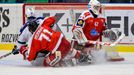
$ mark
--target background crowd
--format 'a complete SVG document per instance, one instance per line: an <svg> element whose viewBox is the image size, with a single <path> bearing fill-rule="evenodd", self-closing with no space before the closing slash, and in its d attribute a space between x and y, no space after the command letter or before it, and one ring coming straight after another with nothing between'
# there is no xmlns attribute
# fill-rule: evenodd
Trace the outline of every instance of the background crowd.
<svg viewBox="0 0 134 75"><path fill-rule="evenodd" d="M88 0L0 0L0 3L87 3L90 1ZM100 1L102 3L134 3L134 0L97 0Z"/></svg>

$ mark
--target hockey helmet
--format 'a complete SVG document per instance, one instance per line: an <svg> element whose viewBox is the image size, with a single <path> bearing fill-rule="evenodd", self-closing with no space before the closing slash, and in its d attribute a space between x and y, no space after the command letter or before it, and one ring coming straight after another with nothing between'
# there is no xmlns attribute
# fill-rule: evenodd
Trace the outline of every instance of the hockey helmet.
<svg viewBox="0 0 134 75"><path fill-rule="evenodd" d="M90 0L90 2L88 4L88 10L92 10L94 14L98 15L100 13L101 7L101 3L97 0Z"/></svg>
<svg viewBox="0 0 134 75"><path fill-rule="evenodd" d="M32 20L27 23L29 31L32 33L35 32L35 31L39 25L36 21L37 20Z"/></svg>
<svg viewBox="0 0 134 75"><path fill-rule="evenodd" d="M31 17L35 17L34 9L32 8L28 8L26 11L26 16L27 18Z"/></svg>

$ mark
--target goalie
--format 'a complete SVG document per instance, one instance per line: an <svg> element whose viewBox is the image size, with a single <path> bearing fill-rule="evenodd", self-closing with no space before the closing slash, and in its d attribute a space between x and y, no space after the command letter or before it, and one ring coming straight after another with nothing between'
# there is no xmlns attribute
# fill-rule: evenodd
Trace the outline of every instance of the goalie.
<svg viewBox="0 0 134 75"><path fill-rule="evenodd" d="M73 31L74 36L77 41L77 44L75 41L74 46L77 50L77 48L82 50L82 52L86 54L90 54L92 50L96 49L96 45L90 43L89 45L88 40L97 41L102 35L110 39L111 42L112 40L112 42L116 40L119 37L120 33L118 30L117 32L110 29L107 29L105 21L105 19L102 15L102 9L101 5L102 6L100 2L96 0L90 0L90 2L88 4L88 10L84 11L77 20L74 26L73 27L72 31ZM124 60L124 58L120 57L116 51L117 56L117 60L118 59ZM113 59L112 56L107 60L111 60ZM116 59L115 57L114 59Z"/></svg>

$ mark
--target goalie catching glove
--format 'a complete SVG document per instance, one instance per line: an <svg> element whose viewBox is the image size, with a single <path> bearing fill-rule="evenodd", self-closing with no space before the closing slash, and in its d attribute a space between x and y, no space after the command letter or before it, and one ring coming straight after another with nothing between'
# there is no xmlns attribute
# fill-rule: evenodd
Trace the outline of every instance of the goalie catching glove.
<svg viewBox="0 0 134 75"><path fill-rule="evenodd" d="M116 41L119 37L121 34L121 32L117 29L108 29L104 31L103 34L104 37L107 38L112 42Z"/></svg>

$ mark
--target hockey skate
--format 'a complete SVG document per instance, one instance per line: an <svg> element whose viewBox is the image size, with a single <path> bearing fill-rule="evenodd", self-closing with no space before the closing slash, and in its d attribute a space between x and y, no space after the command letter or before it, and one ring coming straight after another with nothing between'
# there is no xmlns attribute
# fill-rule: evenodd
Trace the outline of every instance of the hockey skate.
<svg viewBox="0 0 134 75"><path fill-rule="evenodd" d="M92 63L92 59L91 55L83 54L83 53L79 56L81 57L77 60L77 64L80 65L87 65Z"/></svg>
<svg viewBox="0 0 134 75"><path fill-rule="evenodd" d="M110 61L124 61L125 59L119 55L119 53L115 51L108 51L106 55L107 55L107 60Z"/></svg>

